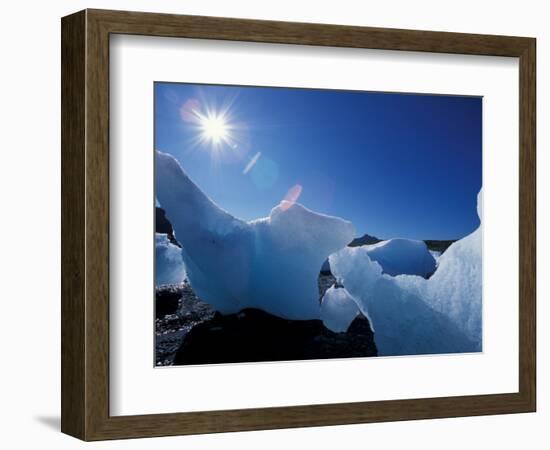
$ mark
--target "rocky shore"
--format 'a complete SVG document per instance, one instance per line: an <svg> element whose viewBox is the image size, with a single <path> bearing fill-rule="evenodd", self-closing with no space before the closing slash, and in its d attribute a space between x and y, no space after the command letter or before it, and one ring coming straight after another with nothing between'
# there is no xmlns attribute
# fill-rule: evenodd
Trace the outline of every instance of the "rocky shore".
<svg viewBox="0 0 550 450"><path fill-rule="evenodd" d="M161 286L156 289L155 326L156 366L295 360L377 356L377 352L371 328L367 318L360 314L345 333L335 333L325 328L320 320L294 321L285 320L256 309L249 308L238 313L224 316L218 313L196 296L188 283ZM326 290L336 281L331 274L320 274L319 279L319 293L321 298Z"/></svg>

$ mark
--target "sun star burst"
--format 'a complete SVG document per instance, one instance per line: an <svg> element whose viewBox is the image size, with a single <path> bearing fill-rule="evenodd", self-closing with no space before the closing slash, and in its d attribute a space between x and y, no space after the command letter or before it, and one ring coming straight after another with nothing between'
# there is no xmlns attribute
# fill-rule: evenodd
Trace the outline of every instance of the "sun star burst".
<svg viewBox="0 0 550 450"><path fill-rule="evenodd" d="M206 140L216 144L227 141L229 136L229 126L225 118L221 115L210 115L201 117L200 122L200 126L202 134L205 139Z"/></svg>

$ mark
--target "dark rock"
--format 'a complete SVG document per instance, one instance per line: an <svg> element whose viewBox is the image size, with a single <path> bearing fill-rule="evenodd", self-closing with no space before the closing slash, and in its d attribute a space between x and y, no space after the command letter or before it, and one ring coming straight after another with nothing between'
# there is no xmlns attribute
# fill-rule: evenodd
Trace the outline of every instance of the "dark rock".
<svg viewBox="0 0 550 450"><path fill-rule="evenodd" d="M329 272L321 272L318 278L319 301L321 302L322 297L323 297L328 289L333 285L337 285L339 283L334 276Z"/></svg>
<svg viewBox="0 0 550 450"><path fill-rule="evenodd" d="M176 285L166 285L156 289L156 293L155 314L156 318L161 318L167 315L175 314L178 309L180 303L181 295L181 289Z"/></svg>
<svg viewBox="0 0 550 450"><path fill-rule="evenodd" d="M156 233L161 233L167 235L169 241L173 244L181 248L180 244L175 237L173 228L170 222L166 216L165 210L159 207L156 207L155 212L155 229Z"/></svg>
<svg viewBox="0 0 550 450"><path fill-rule="evenodd" d="M212 318L214 314L213 308L199 299L194 293L190 285L186 282L176 285L164 285L156 288L155 357L157 366L172 365L174 356L188 332L197 324Z"/></svg>
<svg viewBox="0 0 550 450"><path fill-rule="evenodd" d="M282 319L257 309L246 309L236 314L224 315L216 312L212 318L196 325L188 332L174 358L173 365L206 364L319 359L376 356L377 352L369 322L365 317L359 316L353 321L346 333L335 333L325 328L320 320L296 321Z"/></svg>

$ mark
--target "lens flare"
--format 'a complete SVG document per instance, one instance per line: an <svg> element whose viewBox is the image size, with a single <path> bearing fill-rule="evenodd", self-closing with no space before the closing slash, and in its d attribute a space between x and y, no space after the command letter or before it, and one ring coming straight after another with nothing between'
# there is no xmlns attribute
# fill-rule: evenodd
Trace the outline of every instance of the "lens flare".
<svg viewBox="0 0 550 450"><path fill-rule="evenodd" d="M296 203L299 198L301 194L303 189L302 185L298 184L292 186L287 193L281 203L281 208L283 211L289 208L295 203Z"/></svg>
<svg viewBox="0 0 550 450"><path fill-rule="evenodd" d="M195 111L200 110L200 101L194 98L192 98L187 100L181 105L180 110L180 116L183 121L187 123L198 123L198 117Z"/></svg>
<svg viewBox="0 0 550 450"><path fill-rule="evenodd" d="M248 163L241 174L246 175L256 164L261 156L261 152L257 152Z"/></svg>

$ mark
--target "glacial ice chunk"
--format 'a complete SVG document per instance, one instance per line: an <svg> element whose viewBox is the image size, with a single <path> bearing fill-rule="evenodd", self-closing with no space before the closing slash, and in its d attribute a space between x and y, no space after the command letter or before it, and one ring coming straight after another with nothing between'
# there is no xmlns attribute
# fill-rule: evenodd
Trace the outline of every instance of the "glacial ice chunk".
<svg viewBox="0 0 550 450"><path fill-rule="evenodd" d="M355 301L345 288L336 288L333 284L326 292L323 297L321 305L321 319L327 328L334 332L346 332L348 328L355 318L359 313L359 309Z"/></svg>
<svg viewBox="0 0 550 450"><path fill-rule="evenodd" d="M393 277L382 273L382 268L378 263L371 260L365 247L344 248L330 257L332 272L343 284L356 303L363 314L367 316L374 330L374 338L380 356L464 352L472 350L473 345L451 320L443 314L434 310L417 294L401 287ZM417 276L405 276L427 282L424 278Z"/></svg>
<svg viewBox="0 0 550 450"><path fill-rule="evenodd" d="M170 242L166 234L156 233L155 236L155 242L156 284L157 286L165 284L177 284L183 282L186 277L186 273L182 255L182 249Z"/></svg>
<svg viewBox="0 0 550 450"><path fill-rule="evenodd" d="M156 169L157 196L184 249L182 253L188 278L196 294L223 314L234 313L251 306L286 319L297 320L320 319L320 308L318 290L319 268L330 254L346 246L354 237L354 229L350 222L338 218L316 213L299 204L285 201L274 207L268 217L246 222L236 218L216 205L190 180L173 156L156 151Z"/></svg>
<svg viewBox="0 0 550 450"><path fill-rule="evenodd" d="M429 305L434 309L449 317L476 346L476 351L481 351L482 344L482 230L481 224L473 233L453 243L439 258L437 270L429 280L418 281L411 277L397 277L401 287L422 296ZM482 210L482 191L478 195L477 210L480 221Z"/></svg>
<svg viewBox="0 0 550 450"><path fill-rule="evenodd" d="M449 248L442 256L439 261L438 269L428 284L427 298L431 306L447 315L458 324L471 339L479 344L479 349L481 351L482 329L482 233L479 229L470 235L453 244Z"/></svg>
<svg viewBox="0 0 550 450"><path fill-rule="evenodd" d="M481 351L482 345L481 320L482 314L482 286L481 227L470 235L452 244L440 258L437 270L429 280L413 275L401 275L394 277L383 274L382 265L372 260L366 247L345 248L329 257L332 272L343 284L362 312L367 315L375 331L374 338L380 355L398 355L440 353L471 352Z"/></svg>
<svg viewBox="0 0 550 450"><path fill-rule="evenodd" d="M382 268L384 273L394 276L402 274L417 275L424 277L431 275L436 270L436 262L434 258L423 241L406 239L391 239L374 244L365 246L371 260L379 263Z"/></svg>

